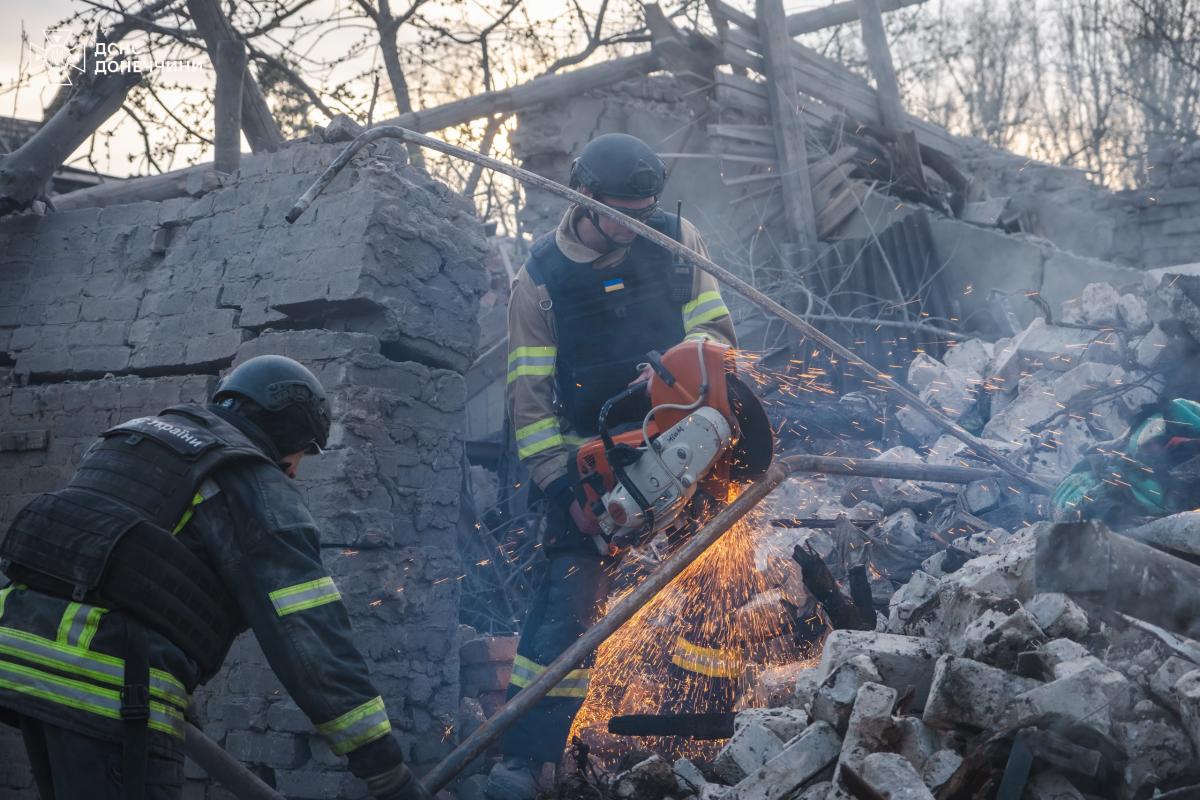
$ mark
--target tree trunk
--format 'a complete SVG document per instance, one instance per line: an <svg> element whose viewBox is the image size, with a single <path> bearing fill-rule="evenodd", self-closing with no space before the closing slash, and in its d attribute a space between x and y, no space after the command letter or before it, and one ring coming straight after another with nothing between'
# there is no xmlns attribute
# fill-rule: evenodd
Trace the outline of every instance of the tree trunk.
<svg viewBox="0 0 1200 800"><path fill-rule="evenodd" d="M243 76L241 121L243 130L253 152L274 152L283 145L284 140L277 122L274 118L257 83L248 71ZM218 44L222 41L241 41L239 36L221 10L216 0L187 0L187 6L197 30L204 39L212 64L219 65Z"/></svg>
<svg viewBox="0 0 1200 800"><path fill-rule="evenodd" d="M98 74L93 71L86 74L77 90L52 118L18 149L0 160L0 216L26 208L45 191L46 184L67 158L113 114L121 107L130 89L141 80L141 73L131 70Z"/></svg>
<svg viewBox="0 0 1200 800"><path fill-rule="evenodd" d="M412 113L412 104L406 77L399 56L396 41L399 23L390 16L379 22L379 30L380 46L387 75L396 101L398 111L401 115ZM423 167L424 161L420 147L412 146L408 148L410 161L416 166Z"/></svg>

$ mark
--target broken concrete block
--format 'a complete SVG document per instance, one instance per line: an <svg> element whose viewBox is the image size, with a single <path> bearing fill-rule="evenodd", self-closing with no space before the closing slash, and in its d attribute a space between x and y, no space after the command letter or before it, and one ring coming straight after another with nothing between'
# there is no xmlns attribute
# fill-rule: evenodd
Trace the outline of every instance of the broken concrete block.
<svg viewBox="0 0 1200 800"><path fill-rule="evenodd" d="M942 652L942 647L937 640L870 631L836 630L826 638L820 664L817 669L819 674L827 675L839 665L859 655L868 657L881 676L875 681L903 692L909 685L915 689L914 702L920 707L928 693L932 665Z"/></svg>
<svg viewBox="0 0 1200 800"><path fill-rule="evenodd" d="M835 761L841 750L841 742L835 730L825 722L816 722L791 741L774 757L748 775L734 787L732 796L738 800L777 800L791 796L800 787Z"/></svg>
<svg viewBox="0 0 1200 800"><path fill-rule="evenodd" d="M1096 333L1091 331L1047 325L1043 319L1037 318L1023 331L1011 339L1005 347L998 350L993 362L991 381L1002 388L1011 390L1017 386L1022 376L1030 374L1044 368L1064 372L1079 363L1086 347Z"/></svg>
<svg viewBox="0 0 1200 800"><path fill-rule="evenodd" d="M882 520L871 532L873 538L899 548L917 548L923 543L919 532L920 524L911 508L904 508Z"/></svg>
<svg viewBox="0 0 1200 800"><path fill-rule="evenodd" d="M1018 379L1017 397L991 416L982 433L985 438L1006 442L1019 443L1033 429L1037 429L1062 410L1053 392L1052 373L1047 370Z"/></svg>
<svg viewBox="0 0 1200 800"><path fill-rule="evenodd" d="M987 479L972 482L966 485L960 495L963 504L968 512L975 515L984 514L997 508L1003 498L1001 483L996 479Z"/></svg>
<svg viewBox="0 0 1200 800"><path fill-rule="evenodd" d="M673 770L676 780L679 793L687 795L699 793L701 789L710 783L700 770L693 762L686 758L680 758L674 763Z"/></svg>
<svg viewBox="0 0 1200 800"><path fill-rule="evenodd" d="M897 692L889 687L867 682L859 689L841 747L841 753L838 760L839 770L843 765L859 770L867 756L885 748L893 735L895 721L892 714L897 698Z"/></svg>
<svg viewBox="0 0 1200 800"><path fill-rule="evenodd" d="M921 770L921 777L929 791L937 791L951 778L962 763L963 759L961 755L954 750L942 749L931 755L925 762Z"/></svg>
<svg viewBox="0 0 1200 800"><path fill-rule="evenodd" d="M1150 329L1152 323L1149 316L1147 304L1142 298L1130 293L1126 293L1121 296L1118 302L1117 310L1120 320L1131 332L1140 333Z"/></svg>
<svg viewBox="0 0 1200 800"><path fill-rule="evenodd" d="M881 795L892 800L933 800L933 796L922 777L904 757L892 753L875 753L866 757L860 771L862 778Z"/></svg>
<svg viewBox="0 0 1200 800"><path fill-rule="evenodd" d="M1016 534L1003 550L970 560L943 581L938 593L955 592L966 590L1002 597L1012 597L1022 602L1033 596L1033 565L1036 543L1036 534L1050 523L1039 523Z"/></svg>
<svg viewBox="0 0 1200 800"><path fill-rule="evenodd" d="M1024 607L1032 615L1038 626L1047 636L1055 638L1078 639L1086 635L1090 624L1086 612L1066 595L1059 593L1041 593L1034 596Z"/></svg>
<svg viewBox="0 0 1200 800"><path fill-rule="evenodd" d="M909 760L919 770L932 755L945 747L938 732L924 723L918 716L902 716L894 720L894 741L892 749Z"/></svg>
<svg viewBox="0 0 1200 800"><path fill-rule="evenodd" d="M755 723L761 724L778 737L782 742L786 742L798 735L809 726L809 719L808 712L798 709L782 707L780 708L757 708L747 709L738 713L734 719L735 731L748 724Z"/></svg>
<svg viewBox="0 0 1200 800"><path fill-rule="evenodd" d="M998 609L989 609L970 623L963 632L961 652L955 653L975 660L1010 670L1015 667L1018 654L1034 648L1046 637L1030 613L1018 604L1015 610L1007 613Z"/></svg>
<svg viewBox="0 0 1200 800"><path fill-rule="evenodd" d="M969 339L955 344L947 349L943 358L944 364L949 368L970 374L977 378L988 373L990 364L994 351L994 344L980 339Z"/></svg>
<svg viewBox="0 0 1200 800"><path fill-rule="evenodd" d="M1173 690L1184 726L1196 750L1200 753L1200 669L1196 669L1182 675L1174 685Z"/></svg>
<svg viewBox="0 0 1200 800"><path fill-rule="evenodd" d="M1121 296L1112 285L1105 283L1093 283L1086 286L1078 297L1065 301L1062 305L1062 322L1077 325L1113 325L1119 322L1117 307Z"/></svg>
<svg viewBox="0 0 1200 800"><path fill-rule="evenodd" d="M1064 406L1069 406L1078 398L1086 394L1092 394L1127 382L1128 376L1123 368L1111 364L1088 362L1071 369L1054 382L1053 390L1056 400ZM1078 410L1085 413L1087 408L1082 408Z"/></svg>
<svg viewBox="0 0 1200 800"><path fill-rule="evenodd" d="M1037 681L1021 677L976 661L944 654L937 662L928 699L925 705L922 719L933 728L948 729L961 726L982 730L993 727L1003 716L1015 697L1040 685Z"/></svg>
<svg viewBox="0 0 1200 800"><path fill-rule="evenodd" d="M677 790L677 780L671 765L659 755L653 755L615 778L612 787L613 795L622 800L661 800L668 795L673 795Z"/></svg>
<svg viewBox="0 0 1200 800"><path fill-rule="evenodd" d="M927 573L921 570L916 570L907 583L894 593L889 602L887 633L902 634L906 633L905 626L916 609L937 595L937 581Z"/></svg>
<svg viewBox="0 0 1200 800"><path fill-rule="evenodd" d="M1096 681L1097 675L1092 669L1085 669L1028 690L1013 699L1007 710L1007 724L1013 727L1052 727L1062 724L1078 724L1108 736L1112 723L1110 695Z"/></svg>
<svg viewBox="0 0 1200 800"><path fill-rule="evenodd" d="M794 708L805 708L811 700L811 695L816 691L815 680L811 681L808 693L803 697L799 697L797 691L797 680L807 672L811 672L811 661L784 664L759 670L752 678L749 686L739 701L740 707L753 708L776 708L786 706Z"/></svg>
<svg viewBox="0 0 1200 800"><path fill-rule="evenodd" d="M1154 325L1142 338L1137 345L1135 352L1135 357L1139 365L1147 370L1154 370L1167 363L1176 349L1176 340L1171 337L1158 325Z"/></svg>
<svg viewBox="0 0 1200 800"><path fill-rule="evenodd" d="M1150 680L1150 688L1153 694L1162 702L1182 716L1179 699L1174 692L1174 688L1182 676L1198 668L1197 664L1175 656L1170 656L1161 665Z"/></svg>
<svg viewBox="0 0 1200 800"><path fill-rule="evenodd" d="M1126 338L1124 334L1115 330L1100 330L1086 348L1082 359L1083 363L1094 363L1104 365L1121 365L1125 363L1129 352Z"/></svg>
<svg viewBox="0 0 1200 800"><path fill-rule="evenodd" d="M1193 744L1187 735L1168 719L1166 714L1160 711L1158 718L1142 719L1114 724L1112 733L1114 741L1121 747L1127 757L1121 780L1130 796L1142 796L1139 790L1160 785L1188 769L1188 765L1194 762Z"/></svg>
<svg viewBox="0 0 1200 800"><path fill-rule="evenodd" d="M995 528L955 539L954 543L955 547L974 556L980 556L995 552L1011 538L1010 534L1002 528Z"/></svg>
<svg viewBox="0 0 1200 800"><path fill-rule="evenodd" d="M736 730L734 734L718 754L713 765L714 771L718 777L728 785L735 785L782 751L783 744L780 739L762 724L751 722Z"/></svg>
<svg viewBox="0 0 1200 800"><path fill-rule="evenodd" d="M818 668L817 673L826 676L814 695L811 706L812 719L827 722L840 732L845 731L858 690L867 682L881 682L880 674L872 660L864 654L858 653L845 658L828 672ZM826 640L826 652L829 647Z"/></svg>

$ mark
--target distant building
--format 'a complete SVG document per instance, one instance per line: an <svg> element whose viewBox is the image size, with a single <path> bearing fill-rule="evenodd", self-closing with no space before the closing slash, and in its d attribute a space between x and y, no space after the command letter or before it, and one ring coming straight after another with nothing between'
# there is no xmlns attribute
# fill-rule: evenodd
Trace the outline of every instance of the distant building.
<svg viewBox="0 0 1200 800"><path fill-rule="evenodd" d="M51 194L61 194L89 187L112 180L121 180L121 178L65 165L59 168L52 177ZM14 151L32 136L41 127L41 122L4 116L0 116L0 155Z"/></svg>

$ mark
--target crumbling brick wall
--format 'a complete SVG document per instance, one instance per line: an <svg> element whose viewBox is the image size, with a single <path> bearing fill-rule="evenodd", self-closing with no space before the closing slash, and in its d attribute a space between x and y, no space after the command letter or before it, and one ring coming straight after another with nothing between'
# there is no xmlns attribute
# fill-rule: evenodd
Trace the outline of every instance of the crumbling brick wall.
<svg viewBox="0 0 1200 800"><path fill-rule="evenodd" d="M464 371L474 357L484 246L481 227L466 202L404 163L403 150L388 143L363 152L294 227L283 221L285 211L339 148L320 144L295 144L272 155L247 157L236 179L205 196L0 220L0 526L35 493L61 487L85 447L104 427L181 402L204 401L223 369L257 354L282 352L311 366L331 394L334 418L329 452L302 465L300 482L321 529L325 560L346 601L357 635L408 755L419 766L429 766L454 744L443 735L459 710L458 579L462 572L456 541L463 447ZM253 638L244 635L234 646L222 674L196 694L194 708L208 733L290 798L357 797L365 788L348 775L278 684ZM0 732L0 797L34 797L18 737ZM228 797L189 764L189 799Z"/></svg>

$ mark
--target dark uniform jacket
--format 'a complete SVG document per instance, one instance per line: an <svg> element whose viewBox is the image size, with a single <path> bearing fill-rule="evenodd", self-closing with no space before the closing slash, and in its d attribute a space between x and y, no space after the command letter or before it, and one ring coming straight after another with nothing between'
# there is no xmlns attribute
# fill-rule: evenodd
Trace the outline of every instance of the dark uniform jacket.
<svg viewBox="0 0 1200 800"><path fill-rule="evenodd" d="M402 761L400 746L393 738L385 705L369 678L367 665L355 646L350 622L337 588L321 561L318 529L294 482L280 469L267 462L244 460L218 467L199 487L191 507L176 528L176 537L215 569L237 601L243 628L250 627L284 687L337 755L348 755L351 769L361 777L380 774ZM122 686L124 627L120 614L12 584L0 591L0 714L15 712L105 740L121 741L120 690ZM184 713L201 674L198 666L162 635L149 628L151 749L159 754L181 757ZM236 414L210 405L207 409L237 426L275 462L280 456L258 428Z"/></svg>

